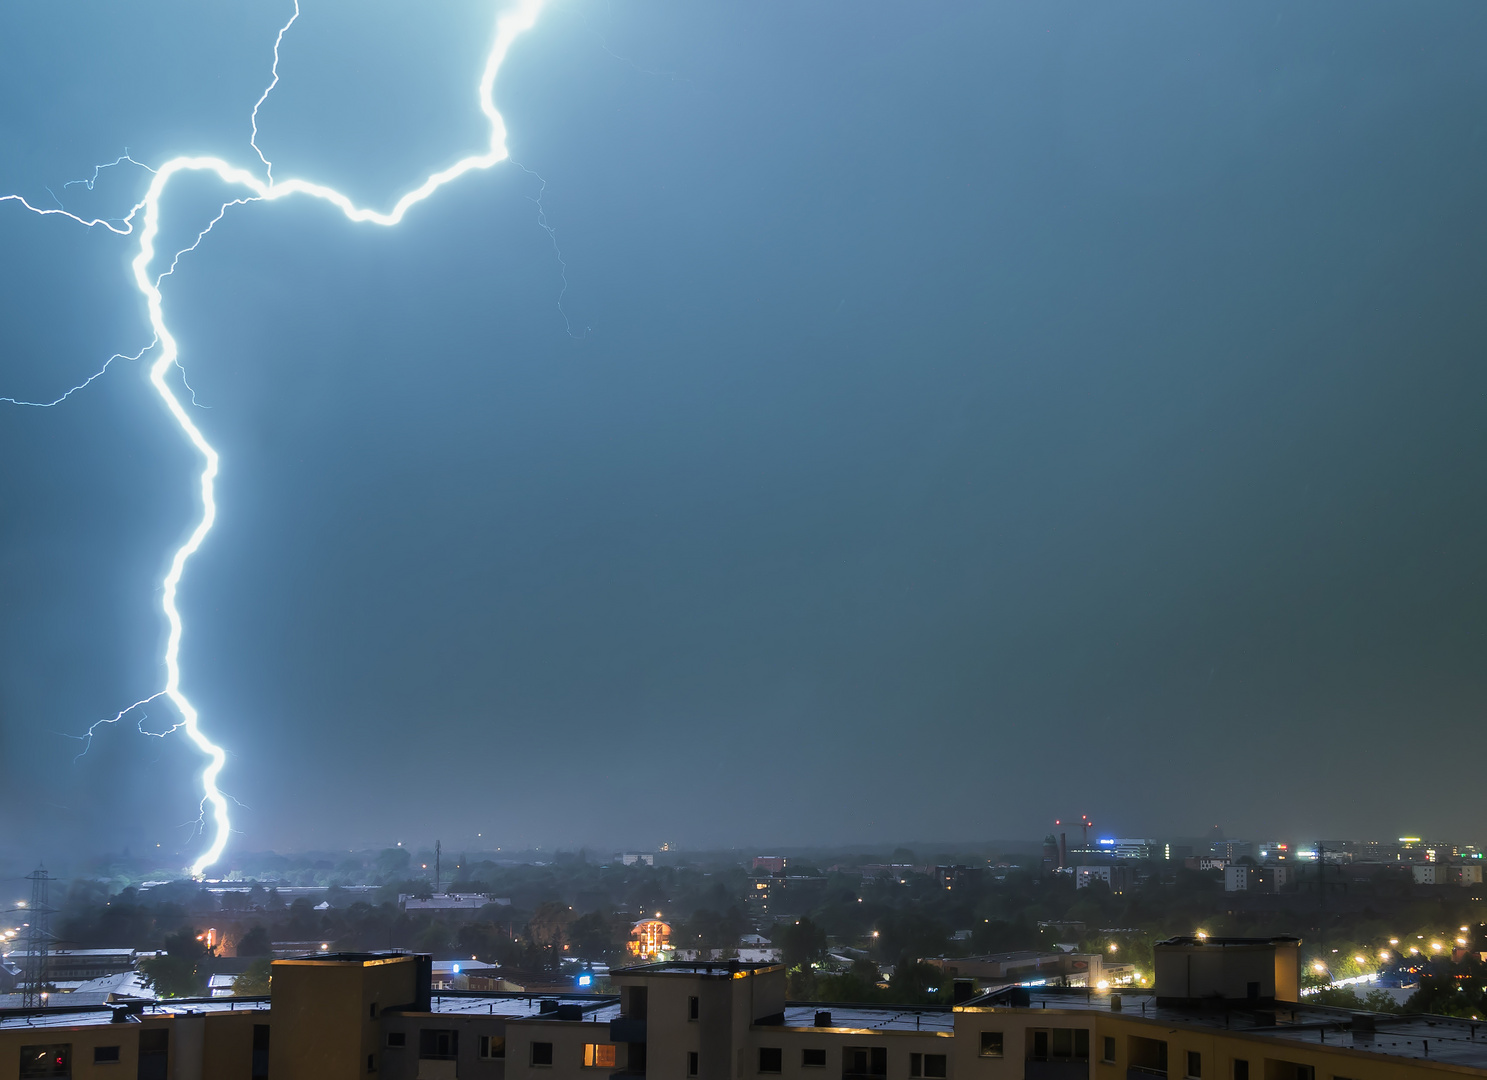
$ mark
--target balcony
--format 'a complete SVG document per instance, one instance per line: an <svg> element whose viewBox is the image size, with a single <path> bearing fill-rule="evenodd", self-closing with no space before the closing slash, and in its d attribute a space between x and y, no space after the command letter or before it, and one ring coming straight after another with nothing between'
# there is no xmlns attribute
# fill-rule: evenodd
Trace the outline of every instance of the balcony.
<svg viewBox="0 0 1487 1080"><path fill-rule="evenodd" d="M647 1041L647 1023L644 1018L620 1017L610 1021L610 1042L621 1043L643 1043Z"/></svg>

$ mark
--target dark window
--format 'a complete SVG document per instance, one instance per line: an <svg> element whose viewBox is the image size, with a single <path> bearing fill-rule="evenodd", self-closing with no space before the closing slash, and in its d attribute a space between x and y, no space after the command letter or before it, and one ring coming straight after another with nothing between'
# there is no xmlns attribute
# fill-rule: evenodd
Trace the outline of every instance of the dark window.
<svg viewBox="0 0 1487 1080"><path fill-rule="evenodd" d="M947 1059L945 1054L925 1054L923 1063L925 1080L943 1080L947 1075Z"/></svg>
<svg viewBox="0 0 1487 1080"><path fill-rule="evenodd" d="M802 1067L809 1068L826 1068L826 1051L822 1049L803 1049L802 1054Z"/></svg>
<svg viewBox="0 0 1487 1080"><path fill-rule="evenodd" d="M375 1054L369 1054L367 1058L367 1072L372 1073L376 1072L375 1061Z"/></svg>
<svg viewBox="0 0 1487 1080"><path fill-rule="evenodd" d="M1252 1001L1260 999L1260 982L1247 982L1246 987L1246 995L1247 999Z"/></svg>
<svg viewBox="0 0 1487 1080"><path fill-rule="evenodd" d="M376 1003L371 1003L369 1007L370 1011L370 1018L374 1020L377 1018L377 1007Z"/></svg>
<svg viewBox="0 0 1487 1080"><path fill-rule="evenodd" d="M910 1067L909 1074L911 1078L920 1078L923 1076L922 1053L910 1053Z"/></svg>
<svg viewBox="0 0 1487 1080"><path fill-rule="evenodd" d="M1315 1080L1315 1066L1299 1064L1295 1066L1295 1080Z"/></svg>
<svg viewBox="0 0 1487 1080"><path fill-rule="evenodd" d="M553 1062L553 1044L549 1042L532 1042L530 1046L530 1064L534 1066L551 1066Z"/></svg>
<svg viewBox="0 0 1487 1080"><path fill-rule="evenodd" d="M1202 1062L1201 1053L1193 1051L1188 1051L1186 1055L1187 1069L1186 1076L1195 1080L1202 1077Z"/></svg>
<svg viewBox="0 0 1487 1080"><path fill-rule="evenodd" d="M1116 1038L1107 1036L1103 1038L1103 1052L1102 1061L1108 1063L1114 1063L1116 1059Z"/></svg>
<svg viewBox="0 0 1487 1080"><path fill-rule="evenodd" d="M479 1036L478 1056L483 1060L504 1059L505 1055L505 1036Z"/></svg>
<svg viewBox="0 0 1487 1080"><path fill-rule="evenodd" d="M115 1046L94 1046L93 1060L95 1064L116 1063L120 1062L120 1046Z"/></svg>
<svg viewBox="0 0 1487 1080"><path fill-rule="evenodd" d="M33 1080L33 1078L67 1078L71 1077L70 1062L71 1044L40 1045L22 1046L20 1050L20 1060L19 1077L23 1080Z"/></svg>
<svg viewBox="0 0 1487 1080"><path fill-rule="evenodd" d="M458 1056L458 1031L443 1029L424 1029L420 1031L419 1054L420 1059L439 1060L455 1060Z"/></svg>
<svg viewBox="0 0 1487 1080"><path fill-rule="evenodd" d="M843 1047L843 1075L851 1077L882 1077L887 1075L887 1047Z"/></svg>
<svg viewBox="0 0 1487 1080"><path fill-rule="evenodd" d="M1053 1028L1049 1029L1035 1029L1030 1032L1028 1055L1030 1059L1040 1061L1088 1061L1089 1033L1087 1029Z"/></svg>
<svg viewBox="0 0 1487 1080"><path fill-rule="evenodd" d="M698 1020L700 1011L700 1002L698 996L690 996L688 999L688 1020Z"/></svg>
<svg viewBox="0 0 1487 1080"><path fill-rule="evenodd" d="M759 1051L758 1072L763 1073L782 1073L782 1048L767 1048L761 1047Z"/></svg>
<svg viewBox="0 0 1487 1080"><path fill-rule="evenodd" d="M980 1035L980 1056L999 1058L1004 1057L1004 1037L1001 1031L982 1031Z"/></svg>
<svg viewBox="0 0 1487 1080"><path fill-rule="evenodd" d="M1236 1059L1233 1063L1233 1070L1234 1080L1249 1080L1249 1061L1241 1059Z"/></svg>
<svg viewBox="0 0 1487 1080"><path fill-rule="evenodd" d="M1129 1036L1127 1044L1127 1066L1148 1073L1166 1075L1168 1068L1168 1047L1165 1040L1157 1040L1139 1036Z"/></svg>
<svg viewBox="0 0 1487 1080"><path fill-rule="evenodd" d="M151 1028L140 1031L137 1080L167 1080L169 1056L169 1030L165 1028Z"/></svg>
<svg viewBox="0 0 1487 1080"><path fill-rule="evenodd" d="M269 1040L270 1026L265 1024L254 1024L253 1029L250 1080L267 1080L269 1063Z"/></svg>
<svg viewBox="0 0 1487 1080"><path fill-rule="evenodd" d="M629 1006L624 1015L634 1019L647 1019L647 987L628 987Z"/></svg>
<svg viewBox="0 0 1487 1080"><path fill-rule="evenodd" d="M392 1047L404 1047L406 1044L406 1034L403 1032L389 1032L387 1036L387 1046Z"/></svg>
<svg viewBox="0 0 1487 1080"><path fill-rule="evenodd" d="M693 1051L687 1053L687 1075L690 1077L696 1077L699 1072L699 1056L698 1052ZM694 1003L696 998L692 998Z"/></svg>

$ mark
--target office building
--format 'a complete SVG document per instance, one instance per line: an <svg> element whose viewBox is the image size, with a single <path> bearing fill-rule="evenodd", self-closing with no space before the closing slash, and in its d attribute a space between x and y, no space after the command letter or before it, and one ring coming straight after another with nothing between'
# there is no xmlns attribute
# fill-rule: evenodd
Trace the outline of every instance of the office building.
<svg viewBox="0 0 1487 1080"><path fill-rule="evenodd" d="M1134 882L1131 866L1118 864L1100 864L1098 865L1081 865L1074 868L1076 888L1086 888L1097 882L1103 883L1113 893L1120 894L1129 890Z"/></svg>

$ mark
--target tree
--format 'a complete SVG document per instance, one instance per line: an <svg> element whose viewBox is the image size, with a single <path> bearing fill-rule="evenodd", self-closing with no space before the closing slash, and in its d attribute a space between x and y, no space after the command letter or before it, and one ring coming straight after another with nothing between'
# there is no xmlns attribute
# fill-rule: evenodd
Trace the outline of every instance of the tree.
<svg viewBox="0 0 1487 1080"><path fill-rule="evenodd" d="M252 957L269 956L272 952L272 943L268 932L262 925L255 925L240 938L237 944L236 953L237 957Z"/></svg>
<svg viewBox="0 0 1487 1080"><path fill-rule="evenodd" d="M162 997L204 996L206 988L206 977L199 969L201 960L210 955L210 950L201 942L195 929L187 928L164 938L164 953L140 962L139 966L148 984Z"/></svg>
<svg viewBox="0 0 1487 1080"><path fill-rule="evenodd" d="M234 980L232 989L235 996L262 996L270 993L271 957L263 956L254 961L247 969Z"/></svg>
<svg viewBox="0 0 1487 1080"><path fill-rule="evenodd" d="M574 921L568 928L568 936L576 955L589 960L606 960L623 955L629 928L622 921L596 911L585 915Z"/></svg>
<svg viewBox="0 0 1487 1080"><path fill-rule="evenodd" d="M890 993L894 1001L906 1004L922 1004L950 1001L951 981L941 969L932 965L914 960L906 954L901 956L890 980Z"/></svg>
<svg viewBox="0 0 1487 1080"><path fill-rule="evenodd" d="M928 956L939 956L945 952L950 934L947 925L935 917L914 910L893 911L880 920L878 928L880 956L889 957L907 953L913 961Z"/></svg>
<svg viewBox="0 0 1487 1080"><path fill-rule="evenodd" d="M385 880L396 878L406 877L412 860L411 853L401 846L382 850L377 857L376 864L377 873Z"/></svg>
<svg viewBox="0 0 1487 1080"><path fill-rule="evenodd" d="M553 970L559 966L567 936L568 928L576 921L571 907L555 901L545 901L539 905L529 920L527 930L530 941L539 951L540 961L544 969Z"/></svg>
<svg viewBox="0 0 1487 1080"><path fill-rule="evenodd" d="M770 934L771 941L781 949L783 961L788 968L799 967L803 969L820 962L824 958L827 946L827 934L806 916L792 922L776 924Z"/></svg>

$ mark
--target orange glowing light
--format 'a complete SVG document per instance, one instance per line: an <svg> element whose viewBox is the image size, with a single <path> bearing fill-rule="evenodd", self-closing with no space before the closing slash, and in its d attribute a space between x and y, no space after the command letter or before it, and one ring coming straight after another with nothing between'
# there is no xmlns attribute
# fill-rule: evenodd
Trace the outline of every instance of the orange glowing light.
<svg viewBox="0 0 1487 1080"><path fill-rule="evenodd" d="M665 950L670 950L671 926L661 919L643 919L633 926L626 950L632 955L644 959L655 959Z"/></svg>

